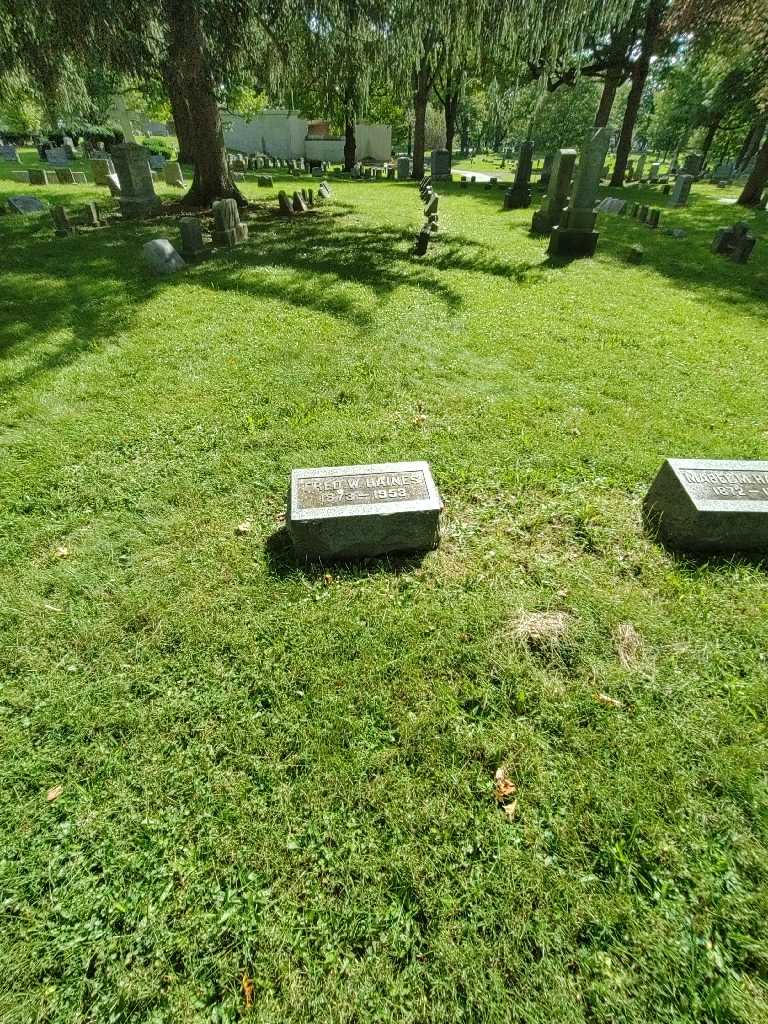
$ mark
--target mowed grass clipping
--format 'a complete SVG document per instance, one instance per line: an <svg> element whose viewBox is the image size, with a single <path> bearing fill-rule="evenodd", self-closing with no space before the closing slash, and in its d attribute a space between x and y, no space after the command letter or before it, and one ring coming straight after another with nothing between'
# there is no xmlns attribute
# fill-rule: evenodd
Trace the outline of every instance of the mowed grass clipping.
<svg viewBox="0 0 768 1024"><path fill-rule="evenodd" d="M720 203L736 194L696 184L689 209L663 211L662 227L683 227L688 237L674 240L621 217L602 215L597 258L554 266L528 231L532 210L501 212L501 192L439 185L441 231L421 261L409 255L422 210L413 184L332 182L333 200L291 223L274 216L276 189L244 188L256 202L248 243L160 281L144 271L140 246L154 236L179 241L175 217L55 239L49 218L3 217L0 304L2 567L0 819L0 1020L20 1022L526 1022L759 1022L768 1019L766 787L768 580L759 562L675 558L642 532L639 503L664 456L764 458L768 447L765 390L768 253L765 217ZM442 546L427 556L304 568L294 563L283 525L290 468L427 458L446 504ZM740 267L708 252L715 227L744 217L759 238L751 263ZM27 191L72 208L106 189L14 186L5 176L0 195ZM644 263L624 263L625 247L643 243ZM659 202L658 191L627 188L628 197Z"/></svg>

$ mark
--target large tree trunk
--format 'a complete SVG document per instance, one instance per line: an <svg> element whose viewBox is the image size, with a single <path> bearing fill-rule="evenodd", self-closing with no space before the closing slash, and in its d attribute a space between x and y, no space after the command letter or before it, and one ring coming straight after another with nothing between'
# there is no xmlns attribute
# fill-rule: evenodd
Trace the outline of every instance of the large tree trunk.
<svg viewBox="0 0 768 1024"><path fill-rule="evenodd" d="M702 166L707 159L709 151L711 147L720 124L719 118L709 124L701 150L702 160Z"/></svg>
<svg viewBox="0 0 768 1024"><path fill-rule="evenodd" d="M456 131L456 116L459 100L459 91L457 88L454 92L446 92L444 108L445 122L446 148L452 160L453 147Z"/></svg>
<svg viewBox="0 0 768 1024"><path fill-rule="evenodd" d="M356 142L354 117L346 116L345 123L344 162L344 170L350 172L355 162L356 152Z"/></svg>
<svg viewBox="0 0 768 1024"><path fill-rule="evenodd" d="M422 58L419 68L413 74L414 135L413 140L413 158L412 177L417 180L421 179L424 173L425 157L425 131L426 113L431 83L429 79L429 73L426 54Z"/></svg>
<svg viewBox="0 0 768 1024"><path fill-rule="evenodd" d="M623 119L616 154L616 158L610 184L616 187L622 186L631 149L633 135L640 107L642 96L649 72L651 59L659 36L661 21L666 5L665 0L656 0L648 6L641 44L640 53L631 70L631 86Z"/></svg>
<svg viewBox="0 0 768 1024"><path fill-rule="evenodd" d="M616 94L622 79L621 73L613 69L609 69L606 73L603 89L597 113L595 119L595 127L606 127L608 123Z"/></svg>
<svg viewBox="0 0 768 1024"><path fill-rule="evenodd" d="M768 185L768 138L763 143L757 157L756 164L745 185L742 192L737 201L741 206L757 206L760 200L762 192Z"/></svg>
<svg viewBox="0 0 768 1024"><path fill-rule="evenodd" d="M240 206L247 206L247 201L232 181L226 155L222 126L215 89L215 81L204 50L204 39L196 5L183 0L167 0L169 39L169 65L174 76L174 87L184 96L190 111L194 111L194 118L190 119L188 139L194 164L193 186L182 200L182 205L190 207L208 207L217 199L234 198Z"/></svg>
<svg viewBox="0 0 768 1024"><path fill-rule="evenodd" d="M736 170L738 171L744 168L758 150L766 128L766 118L760 116L748 133L736 162Z"/></svg>
<svg viewBox="0 0 768 1024"><path fill-rule="evenodd" d="M191 138L193 129L192 124L192 117L185 94L178 88L175 77L167 68L164 78L169 97L178 144L178 162L189 164L194 162Z"/></svg>

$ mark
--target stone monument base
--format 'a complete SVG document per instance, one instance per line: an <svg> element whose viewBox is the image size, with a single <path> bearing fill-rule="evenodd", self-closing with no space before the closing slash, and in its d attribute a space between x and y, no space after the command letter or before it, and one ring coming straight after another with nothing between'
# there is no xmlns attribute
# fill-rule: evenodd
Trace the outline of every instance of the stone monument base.
<svg viewBox="0 0 768 1024"><path fill-rule="evenodd" d="M600 232L560 227L556 226L552 231L548 251L550 256L592 257L595 253Z"/></svg>
<svg viewBox="0 0 768 1024"><path fill-rule="evenodd" d="M121 196L119 200L121 213L126 218L139 218L152 215L158 212L161 207L161 201L159 197L153 196L150 198L134 198Z"/></svg>
<svg viewBox="0 0 768 1024"><path fill-rule="evenodd" d="M504 208L511 209L526 208L530 206L531 199L530 188L528 185L514 186L507 189L505 193Z"/></svg>
<svg viewBox="0 0 768 1024"><path fill-rule="evenodd" d="M212 231L212 238L214 246L223 247L232 247L248 239L248 225L241 224L236 227L220 231L216 230Z"/></svg>
<svg viewBox="0 0 768 1024"><path fill-rule="evenodd" d="M540 209L534 212L530 229L532 234L548 234L557 226L551 214L543 209Z"/></svg>

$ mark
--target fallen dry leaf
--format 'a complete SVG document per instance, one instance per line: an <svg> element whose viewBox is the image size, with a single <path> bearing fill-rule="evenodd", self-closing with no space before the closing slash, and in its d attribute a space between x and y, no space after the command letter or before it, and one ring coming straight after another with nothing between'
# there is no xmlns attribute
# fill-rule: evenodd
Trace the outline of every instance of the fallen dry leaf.
<svg viewBox="0 0 768 1024"><path fill-rule="evenodd" d="M242 521L235 529L235 534L239 536L243 536L249 534L252 528L252 525L250 521Z"/></svg>
<svg viewBox="0 0 768 1024"><path fill-rule="evenodd" d="M241 984L246 1008L250 1008L253 1004L254 998L254 985L246 970L243 974Z"/></svg>
<svg viewBox="0 0 768 1024"><path fill-rule="evenodd" d="M427 420L427 416L424 414L419 414L414 417L413 421L413 425L419 427L424 425Z"/></svg>
<svg viewBox="0 0 768 1024"><path fill-rule="evenodd" d="M326 585L331 585L333 582L333 577L331 573L325 572L323 575L323 583Z"/></svg>
<svg viewBox="0 0 768 1024"><path fill-rule="evenodd" d="M614 635L614 639L617 652L622 667L629 669L635 666L642 660L643 652L643 640L632 623L622 623L617 626Z"/></svg>
<svg viewBox="0 0 768 1024"><path fill-rule="evenodd" d="M52 802L62 795L63 791L63 785L58 785L51 788L47 791L46 798L48 802Z"/></svg>
<svg viewBox="0 0 768 1024"><path fill-rule="evenodd" d="M621 701L606 694L601 692L595 692L593 695L595 700L607 706L617 708L621 708L624 706Z"/></svg>
<svg viewBox="0 0 768 1024"><path fill-rule="evenodd" d="M56 548L54 552L55 557L59 558L63 558L69 556L70 552L68 547L61 545Z"/></svg>
<svg viewBox="0 0 768 1024"><path fill-rule="evenodd" d="M494 790L494 796L497 803L502 804L517 792L517 785L507 776L505 766L500 766L495 773Z"/></svg>

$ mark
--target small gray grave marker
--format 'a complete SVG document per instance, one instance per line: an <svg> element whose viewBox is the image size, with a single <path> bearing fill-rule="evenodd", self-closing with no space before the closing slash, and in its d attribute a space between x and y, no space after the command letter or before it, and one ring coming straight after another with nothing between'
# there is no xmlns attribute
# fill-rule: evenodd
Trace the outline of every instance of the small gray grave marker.
<svg viewBox="0 0 768 1024"><path fill-rule="evenodd" d="M34 196L24 195L22 196L11 196L8 200L8 204L14 212L22 214L27 214L43 212L47 209L47 205Z"/></svg>
<svg viewBox="0 0 768 1024"><path fill-rule="evenodd" d="M287 525L297 553L300 557L327 559L368 557L396 551L420 551L436 547L439 540L439 518L443 505L426 461L294 470L291 475Z"/></svg>
<svg viewBox="0 0 768 1024"><path fill-rule="evenodd" d="M185 262L168 239L155 239L145 244L142 249L145 260L153 272L160 274L169 274L174 273L185 266Z"/></svg>
<svg viewBox="0 0 768 1024"><path fill-rule="evenodd" d="M643 514L646 522L670 548L697 553L727 553L768 551L768 461L711 460L703 459L666 459L643 502Z"/></svg>

